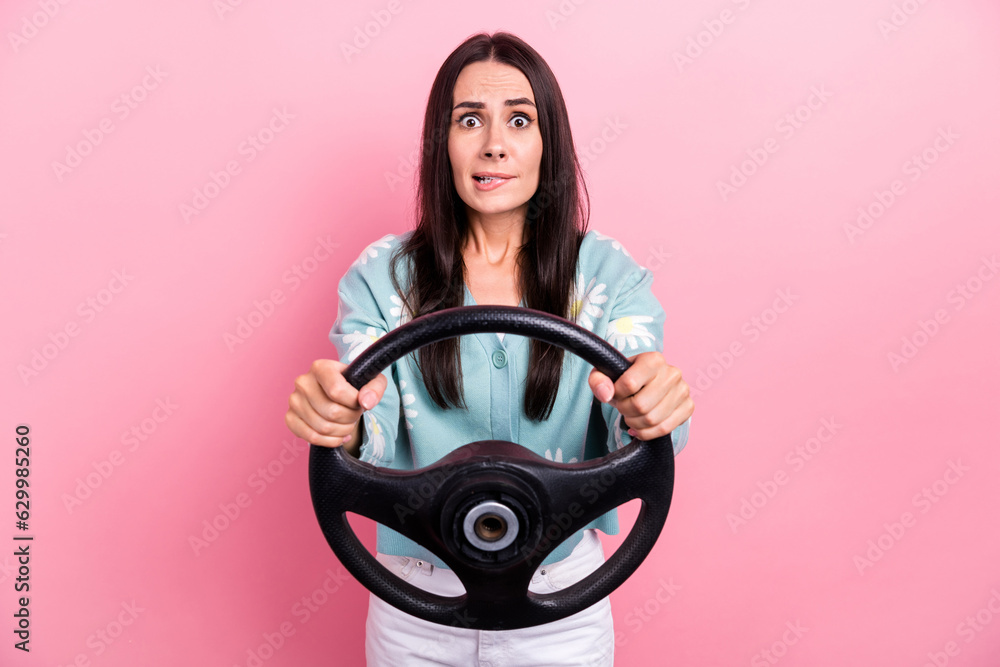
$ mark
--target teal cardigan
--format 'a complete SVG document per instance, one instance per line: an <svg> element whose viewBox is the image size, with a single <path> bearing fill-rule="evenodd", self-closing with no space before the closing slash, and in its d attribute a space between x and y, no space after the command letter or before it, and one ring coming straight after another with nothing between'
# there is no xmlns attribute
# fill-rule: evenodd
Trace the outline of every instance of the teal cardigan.
<svg viewBox="0 0 1000 667"><path fill-rule="evenodd" d="M505 440L515 442L551 460L569 463L598 457L630 443L632 438L618 426L619 412L595 399L587 381L592 367L574 354L566 352L556 401L547 421L533 422L524 415L523 402L529 355L528 337L492 333L466 335L460 338L462 378L466 408L442 409L430 399L411 352L382 372L389 381L381 401L371 410L363 413L364 425L359 459L379 466L408 470L428 466L460 446L480 440ZM603 337L627 357L650 350L663 351L664 311L651 290L652 272L638 264L618 241L590 230L581 243L576 271L572 320ZM341 362L350 363L374 341L410 319L390 279L390 256L413 231L398 236L388 235L366 247L340 281L337 319L329 335ZM377 552L416 557L448 569L440 559L425 548L381 524L377 524ZM582 537L582 529L562 542L541 564L547 564L566 558ZM620 532L615 508L586 525L612 535ZM687 443L690 419L672 431L675 456ZM407 289L405 261L399 263L402 288ZM476 305L469 290L465 290L465 305Z"/></svg>

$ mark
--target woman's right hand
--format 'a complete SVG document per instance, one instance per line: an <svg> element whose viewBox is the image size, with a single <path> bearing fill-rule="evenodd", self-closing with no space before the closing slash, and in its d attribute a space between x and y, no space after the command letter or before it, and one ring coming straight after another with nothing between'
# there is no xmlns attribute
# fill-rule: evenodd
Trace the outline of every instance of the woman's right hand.
<svg viewBox="0 0 1000 667"><path fill-rule="evenodd" d="M387 385L387 378L381 373L359 390L350 385L343 376L343 372L348 366L340 361L323 359L314 361L309 371L295 379L295 390L289 398L289 409L286 415L286 423L292 433L312 444L329 447L345 446L348 452L357 457L360 449L361 427L360 419L364 410L369 410L380 401Z"/></svg>

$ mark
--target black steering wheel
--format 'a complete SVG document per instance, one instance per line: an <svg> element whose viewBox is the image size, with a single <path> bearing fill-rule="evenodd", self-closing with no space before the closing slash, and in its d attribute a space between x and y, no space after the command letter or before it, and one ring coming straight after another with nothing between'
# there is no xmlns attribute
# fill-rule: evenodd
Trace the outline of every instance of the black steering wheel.
<svg viewBox="0 0 1000 667"><path fill-rule="evenodd" d="M345 568L373 594L404 612L435 623L487 630L506 630L534 626L558 620L585 609L610 594L634 572L655 544L668 514L673 489L674 459L670 434L647 442L638 440L601 458L571 464L552 462L513 442L489 440L466 444L431 465L413 471L382 468L357 460L340 447L310 446L309 477L312 501L323 535ZM605 340L563 318L532 309L503 306L470 306L447 309L419 317L379 338L344 371L345 380L359 389L399 358L432 342L472 333L500 332L540 339L574 353L616 381L631 363ZM643 502L631 532L612 557L584 579L555 593L543 595L527 590L532 576L545 557L563 541L600 516L635 497ZM348 523L346 512L361 514L398 532L433 552L456 573L467 592L454 598L433 594L414 586L383 567L360 542Z"/></svg>

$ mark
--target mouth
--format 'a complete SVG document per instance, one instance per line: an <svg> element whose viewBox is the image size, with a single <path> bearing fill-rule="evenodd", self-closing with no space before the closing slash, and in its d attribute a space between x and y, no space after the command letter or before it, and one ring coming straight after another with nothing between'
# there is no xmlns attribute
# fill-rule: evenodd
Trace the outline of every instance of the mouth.
<svg viewBox="0 0 1000 667"><path fill-rule="evenodd" d="M499 187L510 180L511 180L515 177L500 176L496 175L473 175L472 177L475 182L475 188L480 191L489 191Z"/></svg>

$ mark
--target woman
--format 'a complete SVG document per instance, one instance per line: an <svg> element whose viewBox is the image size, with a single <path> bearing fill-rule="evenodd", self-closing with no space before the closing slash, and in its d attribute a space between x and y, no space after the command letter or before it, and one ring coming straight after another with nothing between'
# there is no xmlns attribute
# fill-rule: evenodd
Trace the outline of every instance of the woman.
<svg viewBox="0 0 1000 667"><path fill-rule="evenodd" d="M416 229L399 236L387 236L365 249L340 282L337 320L330 334L340 360L319 360L297 380L285 421L294 434L317 446L345 446L351 454L376 465L409 469L427 466L462 444L490 439L515 441L554 461L571 462L591 458L628 444L633 436L648 440L672 432L675 454L685 445L693 403L679 370L667 364L661 352L664 312L650 291L652 277L615 240L587 230L586 197L562 94L548 65L530 46L511 34L473 35L448 57L434 80L424 121ZM609 599L567 618L532 628L494 632L442 626L407 615L371 595L365 647L369 665L612 665L614 641ZM522 306L563 316L605 337L634 362L615 384L574 355L539 341L511 335L483 334L441 341L404 357L358 391L341 374L360 352L388 331L417 316L450 307L474 304ZM605 561L596 530L618 533L616 509L562 542L540 565L528 590L549 593L581 580ZM395 574L426 590L451 597L465 592L455 574L430 551L379 524L377 558Z"/></svg>

